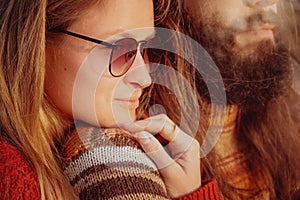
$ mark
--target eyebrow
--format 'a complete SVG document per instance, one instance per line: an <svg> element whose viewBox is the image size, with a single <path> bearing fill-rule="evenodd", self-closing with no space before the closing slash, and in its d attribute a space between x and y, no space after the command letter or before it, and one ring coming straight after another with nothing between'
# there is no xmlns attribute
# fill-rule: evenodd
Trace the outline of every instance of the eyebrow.
<svg viewBox="0 0 300 200"><path fill-rule="evenodd" d="M115 34L118 36L126 38L132 38L136 39L140 37L137 37L137 35L126 32L119 34ZM142 38L144 39L141 40L148 40L153 39L156 35L156 31L151 31L151 33ZM138 39L137 41L139 41ZM112 37L113 39L113 36Z"/></svg>
<svg viewBox="0 0 300 200"><path fill-rule="evenodd" d="M154 27L146 27L149 31L146 32L150 32L152 33L145 35L147 34L138 34L136 33L142 28L137 29L138 31L136 32L137 31L128 31L121 29L116 30L113 32L105 34L106 35L108 40L115 41L124 38L133 38L137 40L138 41L148 40L153 39L156 35L157 34Z"/></svg>

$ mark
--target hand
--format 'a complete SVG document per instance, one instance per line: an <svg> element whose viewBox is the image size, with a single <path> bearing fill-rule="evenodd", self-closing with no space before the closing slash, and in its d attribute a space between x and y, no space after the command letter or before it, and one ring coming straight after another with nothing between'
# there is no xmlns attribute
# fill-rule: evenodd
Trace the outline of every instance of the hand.
<svg viewBox="0 0 300 200"><path fill-rule="evenodd" d="M158 169L165 183L169 195L172 198L178 197L191 192L195 190L201 186L200 163L200 151L199 144L196 140L185 133L173 122L165 115L162 114L128 124L123 125L122 128L132 133L136 138L144 150L157 166ZM168 141L168 144L164 148L157 139L152 135L157 133L167 141Z"/></svg>

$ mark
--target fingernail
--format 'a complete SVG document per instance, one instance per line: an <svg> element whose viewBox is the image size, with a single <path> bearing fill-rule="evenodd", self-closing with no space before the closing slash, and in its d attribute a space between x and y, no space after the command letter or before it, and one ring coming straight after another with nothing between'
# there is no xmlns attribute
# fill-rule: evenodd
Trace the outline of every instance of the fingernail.
<svg viewBox="0 0 300 200"><path fill-rule="evenodd" d="M144 131L137 133L136 135L138 139L141 143L146 144L150 143L151 139L151 137L152 135Z"/></svg>

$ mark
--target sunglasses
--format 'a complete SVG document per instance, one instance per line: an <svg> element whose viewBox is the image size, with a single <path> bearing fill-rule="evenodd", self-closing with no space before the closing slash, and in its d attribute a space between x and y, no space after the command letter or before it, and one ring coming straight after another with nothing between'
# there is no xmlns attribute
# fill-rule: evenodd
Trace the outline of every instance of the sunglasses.
<svg viewBox="0 0 300 200"><path fill-rule="evenodd" d="M133 63L139 51L146 63L149 61L147 55L149 50L153 45L151 40L145 41L147 40L137 41L136 39L132 38L123 38L113 43L109 43L101 40L96 39L65 30L58 31L60 32L77 38L78 38L106 46L112 49L110 56L109 65L109 70L110 74L114 77L120 77L122 76L129 70ZM156 70L153 68L157 68L158 64L154 64L156 65L151 65L151 71L152 71Z"/></svg>

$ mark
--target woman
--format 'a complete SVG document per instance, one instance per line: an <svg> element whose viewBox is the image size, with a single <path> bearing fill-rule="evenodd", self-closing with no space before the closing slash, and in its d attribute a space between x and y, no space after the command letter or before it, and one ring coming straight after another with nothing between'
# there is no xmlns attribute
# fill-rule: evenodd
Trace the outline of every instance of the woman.
<svg viewBox="0 0 300 200"><path fill-rule="evenodd" d="M135 135L138 141L158 167L165 183L170 197L179 197L195 191L192 195L204 195L205 191L216 191L216 185L212 182L197 190L201 185L199 154L199 145L194 139L188 136L164 115L154 117L132 123L136 117L135 110L139 102L138 100L144 88L148 87L151 83L147 65L147 52L143 48L155 33L154 30L135 34L131 32L123 33L127 30L154 26L153 4L151 0L142 1L138 0L124 1L62 1L53 0L37 2L27 1L1 1L0 7L3 13L1 17L1 71L0 75L1 87L1 149L1 198L60 199L72 199L77 198L62 172L59 151L60 142L64 136L74 125L74 119L96 126L107 127L116 127L119 123L123 123L123 128ZM171 154L180 156L176 161L163 150L161 144L149 133L157 133L170 142ZM93 66L93 60L89 60L90 56L97 59L97 68L86 68L83 66ZM191 144L191 148L185 151L186 144ZM100 53L98 57L93 57L93 53ZM162 160L167 161L168 166L163 165ZM89 88L86 82L96 87ZM115 113L119 114L117 118L113 117ZM125 44L126 53L122 52ZM82 76L87 78L81 82ZM93 100L85 100L94 96ZM106 43L99 40L106 40Z"/></svg>

